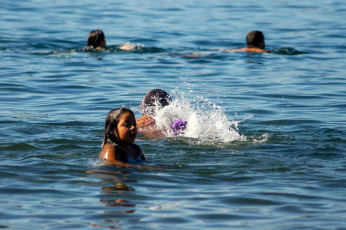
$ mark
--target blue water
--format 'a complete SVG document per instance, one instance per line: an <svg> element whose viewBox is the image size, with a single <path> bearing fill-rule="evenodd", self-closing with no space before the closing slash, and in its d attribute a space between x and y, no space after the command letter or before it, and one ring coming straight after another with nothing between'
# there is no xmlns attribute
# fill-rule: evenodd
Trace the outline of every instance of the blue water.
<svg viewBox="0 0 346 230"><path fill-rule="evenodd" d="M346 229L346 136L345 23L346 3L340 0L322 1L223 1L101 1L5 1L1 1L0 16L0 150L2 159L0 165L0 227L12 229L262 229ZM103 135L104 121L107 112L116 107L127 106L134 110L137 117L142 116L138 108L145 93L152 88L162 88L173 96L176 107L167 112L189 120L191 130L184 136L150 139L140 134L136 141L143 149L149 161L145 165L156 169L126 168L102 165L97 158ZM271 53L260 54L221 52L220 49L244 48L246 34L252 30L262 30L266 38L266 47ZM108 47L103 52L83 52L89 31L102 28L106 36ZM127 42L137 48L124 52L119 47ZM164 115L157 119L164 125Z"/></svg>

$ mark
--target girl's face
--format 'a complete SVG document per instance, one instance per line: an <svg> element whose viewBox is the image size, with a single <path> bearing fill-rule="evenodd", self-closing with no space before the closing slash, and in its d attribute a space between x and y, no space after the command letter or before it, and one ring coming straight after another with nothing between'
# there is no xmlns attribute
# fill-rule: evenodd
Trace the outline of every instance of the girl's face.
<svg viewBox="0 0 346 230"><path fill-rule="evenodd" d="M124 143L128 145L133 143L135 140L137 135L137 131L136 120L133 114L129 112L127 112L123 114L120 116L119 124L118 122L117 128L119 136L118 136L116 131L114 130L115 135Z"/></svg>

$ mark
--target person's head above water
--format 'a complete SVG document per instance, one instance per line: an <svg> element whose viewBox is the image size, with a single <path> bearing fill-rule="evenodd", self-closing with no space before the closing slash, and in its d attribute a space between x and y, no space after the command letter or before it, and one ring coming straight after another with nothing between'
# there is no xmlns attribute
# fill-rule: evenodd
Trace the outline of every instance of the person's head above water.
<svg viewBox="0 0 346 230"><path fill-rule="evenodd" d="M252 31L247 34L246 41L248 48L255 48L255 47L259 48L264 49L265 45L264 36L262 32L260 31Z"/></svg>
<svg viewBox="0 0 346 230"><path fill-rule="evenodd" d="M93 48L98 48L105 47L106 45L106 41L105 36L102 30L94 30L90 32L88 36L88 46L93 46Z"/></svg>
<svg viewBox="0 0 346 230"><path fill-rule="evenodd" d="M171 100L170 96L169 95L166 91L159 89L152 89L154 90L150 90L144 97L142 101L142 105L145 106L154 106L158 105L162 107L169 105L169 103Z"/></svg>
<svg viewBox="0 0 346 230"><path fill-rule="evenodd" d="M121 145L125 145L125 146L130 144L135 140L137 133L135 118L133 111L128 108L122 107L115 109L111 110L107 115L105 121L105 129L103 142L102 147L107 143L112 145L116 144ZM127 127L127 131L123 135L122 131L123 127ZM127 117L123 117L124 113L128 115ZM129 116L128 120L122 121L122 119L128 118Z"/></svg>

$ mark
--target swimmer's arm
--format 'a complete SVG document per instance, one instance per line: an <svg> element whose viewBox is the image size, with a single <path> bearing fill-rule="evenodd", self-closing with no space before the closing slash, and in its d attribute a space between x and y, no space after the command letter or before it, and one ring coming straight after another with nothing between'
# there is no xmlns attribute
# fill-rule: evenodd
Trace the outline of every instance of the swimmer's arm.
<svg viewBox="0 0 346 230"><path fill-rule="evenodd" d="M124 168L132 168L149 169L154 169L156 170L160 169L152 166L148 166L140 165L131 164L124 162L116 160L111 161L107 160L106 162L105 160L105 165L109 165L110 166L114 165Z"/></svg>
<svg viewBox="0 0 346 230"><path fill-rule="evenodd" d="M239 49L222 49L219 51L224 52L233 52L246 51L247 48L241 48Z"/></svg>
<svg viewBox="0 0 346 230"><path fill-rule="evenodd" d="M223 52L232 52L234 50L232 49L221 49L218 51Z"/></svg>
<svg viewBox="0 0 346 230"><path fill-rule="evenodd" d="M254 48L248 48L247 52L248 50L248 52L261 53L269 53L269 51L267 50L256 47L252 47Z"/></svg>
<svg viewBox="0 0 346 230"><path fill-rule="evenodd" d="M235 49L224 49L219 51L226 52L241 52L245 51L244 52L265 53L269 53L269 51L267 50L255 47L251 48L245 47L247 48Z"/></svg>
<svg viewBox="0 0 346 230"><path fill-rule="evenodd" d="M135 44L125 43L125 44L120 46L119 49L124 50L132 50L137 46Z"/></svg>

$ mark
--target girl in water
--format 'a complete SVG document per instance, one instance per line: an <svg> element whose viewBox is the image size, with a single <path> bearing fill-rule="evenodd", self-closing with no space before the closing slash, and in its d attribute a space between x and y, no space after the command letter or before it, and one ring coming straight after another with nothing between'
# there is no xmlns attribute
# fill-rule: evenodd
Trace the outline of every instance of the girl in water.
<svg viewBox="0 0 346 230"><path fill-rule="evenodd" d="M137 145L132 143L135 141L137 134L137 128L135 116L133 112L128 108L121 107L123 108L112 109L107 115L105 122L105 130L104 137L99 155L99 159L103 159L109 162L118 164L120 160L123 162L138 163L142 162L146 160L142 149Z"/></svg>

